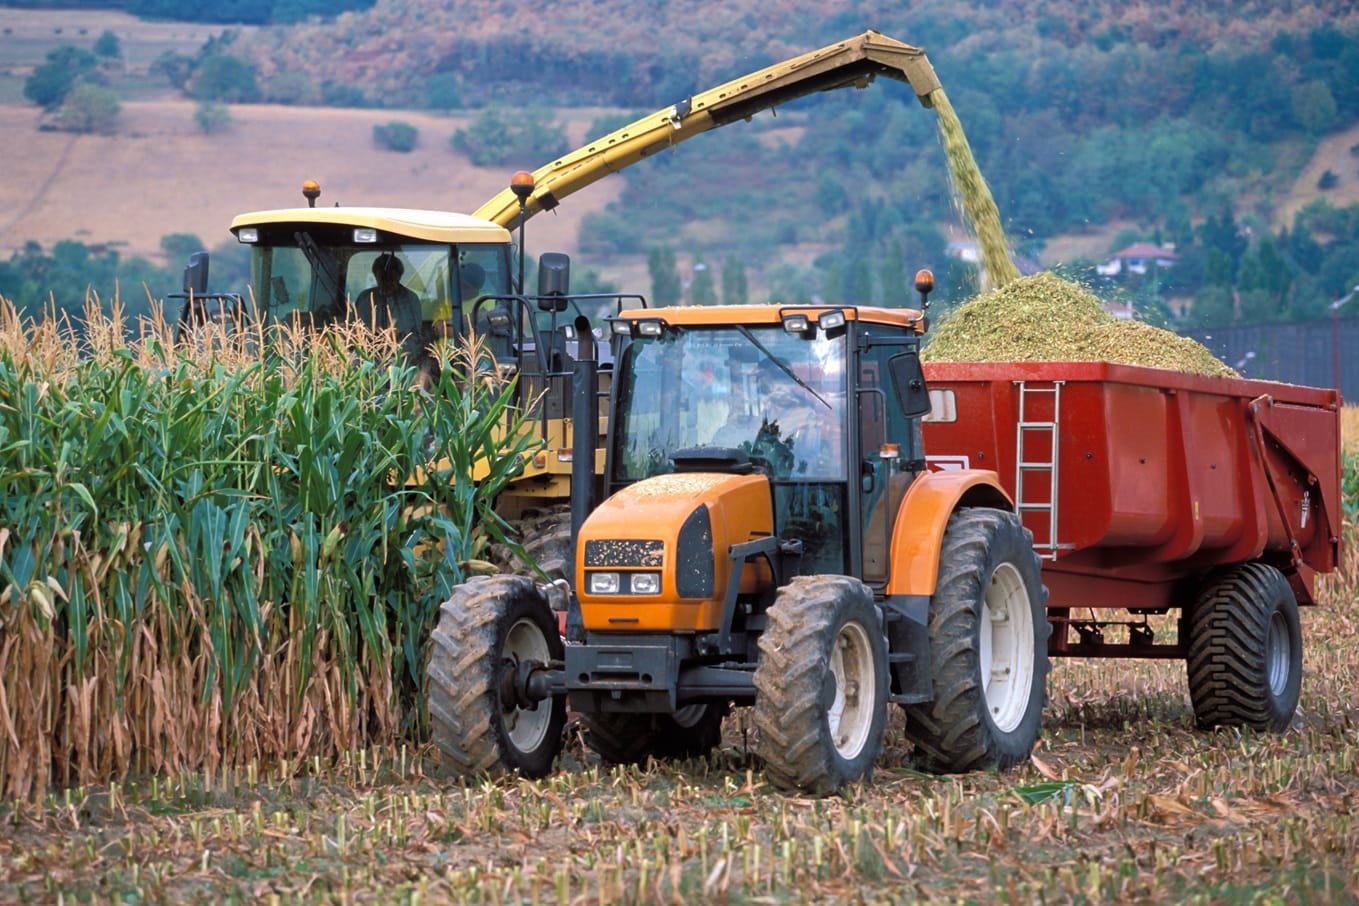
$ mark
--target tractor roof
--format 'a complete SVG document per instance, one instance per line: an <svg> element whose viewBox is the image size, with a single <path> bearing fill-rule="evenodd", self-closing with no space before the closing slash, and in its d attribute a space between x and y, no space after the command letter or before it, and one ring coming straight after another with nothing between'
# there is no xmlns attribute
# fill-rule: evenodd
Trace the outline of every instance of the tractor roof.
<svg viewBox="0 0 1359 906"><path fill-rule="evenodd" d="M813 320L826 311L842 311L846 319L904 327L919 333L924 332L924 322L920 310L861 306L758 304L743 305L691 306L660 308L632 309L621 312L618 317L633 320L657 319L676 326L779 325L784 315L791 313L806 313Z"/></svg>
<svg viewBox="0 0 1359 906"><path fill-rule="evenodd" d="M471 242L508 243L511 237L508 230L490 221L464 214L440 211L378 207L305 207L254 212L238 215L232 222L230 229L234 234L242 227L275 226L285 224L369 227L391 234L421 240L444 243Z"/></svg>

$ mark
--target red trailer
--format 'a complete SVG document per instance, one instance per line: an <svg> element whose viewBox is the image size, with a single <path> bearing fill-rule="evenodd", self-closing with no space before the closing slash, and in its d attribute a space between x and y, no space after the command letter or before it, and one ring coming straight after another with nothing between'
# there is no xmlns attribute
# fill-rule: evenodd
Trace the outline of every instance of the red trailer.
<svg viewBox="0 0 1359 906"><path fill-rule="evenodd" d="M1302 667L1297 604L1314 604L1314 576L1337 567L1341 540L1340 397L1334 390L1241 379L1226 379L1102 362L934 363L926 367L935 409L923 427L930 468L982 468L996 471L1020 511L1044 565L1053 656L1186 658L1192 696L1199 722L1285 727L1295 708ZM1149 616L1179 611L1173 639L1158 639Z"/></svg>

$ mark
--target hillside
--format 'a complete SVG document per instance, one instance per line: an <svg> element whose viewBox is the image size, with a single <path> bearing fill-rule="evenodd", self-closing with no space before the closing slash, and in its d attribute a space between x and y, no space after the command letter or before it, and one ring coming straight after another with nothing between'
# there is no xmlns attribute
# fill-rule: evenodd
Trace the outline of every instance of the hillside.
<svg viewBox="0 0 1359 906"><path fill-rule="evenodd" d="M231 107L231 129L222 136L202 135L193 124L194 105L186 100L125 103L118 136L99 136L37 131L37 115L30 107L0 106L0 132L10 144L21 142L25 153L9 156L0 185L0 258L32 240L48 247L66 238L92 245L109 245L159 261L162 235L193 232L211 246L230 239L227 226L234 215L248 210L301 205L300 183L314 177L324 186L321 203L372 204L471 210L503 187L511 173L499 168L476 168L447 147L448 137L464 120L422 113L256 105ZM561 216L544 216L533 221L534 247L575 251L579 218L613 198L612 186L606 182ZM421 144L407 155L381 151L372 142L372 127L398 117L420 129ZM591 115L588 110L570 120L571 132L582 137Z"/></svg>
<svg viewBox="0 0 1359 906"><path fill-rule="evenodd" d="M471 209L499 188L512 168L541 164L541 157L478 169L448 146L449 136L491 106L542 105L580 143L597 118L647 111L758 66L871 27L926 47L963 121L1018 250L1041 265L1092 263L1129 238L1192 244L1205 221L1221 216L1231 283L1244 251L1232 237L1293 227L1295 213L1319 197L1340 208L1359 198L1359 41L1359 11L1342 2L1126 5L1018 0L998 5L974 2L838 3L829 9L799 0L751 11L693 0L640 6L612 0L542 11L519 2L378 0L374 8L295 26L236 29L229 41L207 26L140 22L113 12L0 10L0 102L0 127L14 146L0 190L0 261L30 240L49 246L64 238L157 258L161 235L191 232L216 245L238 211L295 204L301 179L320 178L329 201ZM896 85L802 101L629 169L534 222L531 248L575 251L607 278L645 289L647 251L660 243L675 247L681 262L741 260L759 291L876 300L922 262L947 270L946 242L960 236L932 116ZM122 39L120 70L101 73L124 100L115 137L48 132L35 108L19 104L24 77L57 44L88 44L105 27ZM213 137L194 126L194 104L151 69L167 53L191 67L222 53L248 61L262 104L230 106L231 128ZM1339 259L1319 282L1316 255L1302 269L1306 303L1288 315L1308 317L1350 268ZM409 155L380 151L371 139L373 126L399 119L420 129L420 145ZM1203 278L1224 279L1202 248L1186 256L1185 285L1145 289L1193 296ZM967 273L959 269L940 277L954 299L968 292ZM1329 238L1349 241L1332 217L1322 226Z"/></svg>

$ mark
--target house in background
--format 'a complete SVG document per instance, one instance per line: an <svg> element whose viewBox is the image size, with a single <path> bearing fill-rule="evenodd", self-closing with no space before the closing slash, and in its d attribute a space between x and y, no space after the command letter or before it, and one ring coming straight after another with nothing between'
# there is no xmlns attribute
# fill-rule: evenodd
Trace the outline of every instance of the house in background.
<svg viewBox="0 0 1359 906"><path fill-rule="evenodd" d="M1102 276L1113 277L1126 273L1145 275L1151 266L1164 270L1174 266L1177 260L1173 245L1164 245L1160 246L1140 241L1114 253L1104 264L1096 266L1097 273Z"/></svg>

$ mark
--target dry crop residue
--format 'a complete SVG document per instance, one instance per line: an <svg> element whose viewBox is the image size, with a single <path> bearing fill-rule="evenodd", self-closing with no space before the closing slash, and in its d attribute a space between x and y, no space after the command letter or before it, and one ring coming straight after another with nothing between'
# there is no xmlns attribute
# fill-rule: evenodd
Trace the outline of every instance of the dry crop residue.
<svg viewBox="0 0 1359 906"><path fill-rule="evenodd" d="M1236 378L1236 372L1213 356L1206 347L1196 341L1142 322L1119 320L1103 309L1098 298L1086 288L1048 272L1018 279L965 303L935 330L922 355L927 362L983 362L1100 361L1160 368L1186 373Z"/></svg>

